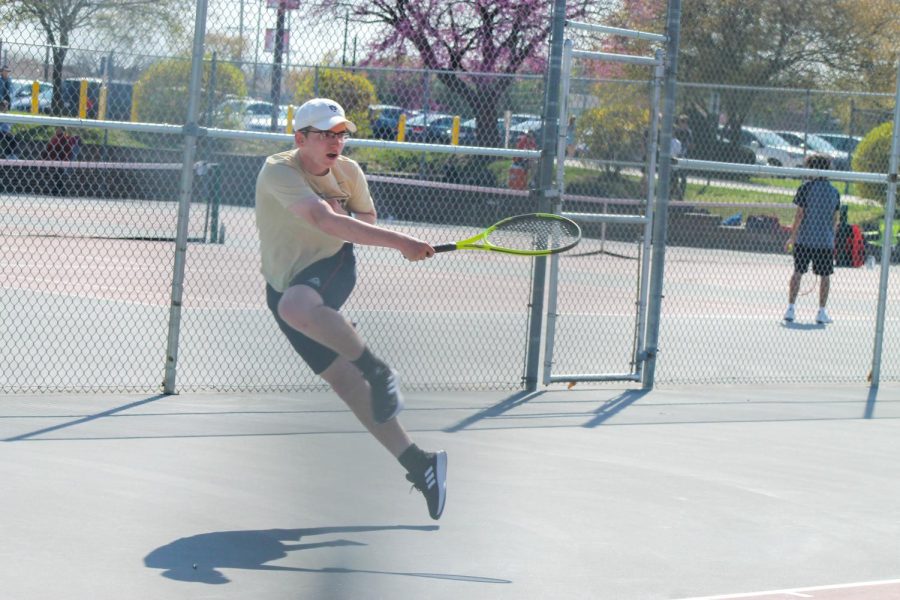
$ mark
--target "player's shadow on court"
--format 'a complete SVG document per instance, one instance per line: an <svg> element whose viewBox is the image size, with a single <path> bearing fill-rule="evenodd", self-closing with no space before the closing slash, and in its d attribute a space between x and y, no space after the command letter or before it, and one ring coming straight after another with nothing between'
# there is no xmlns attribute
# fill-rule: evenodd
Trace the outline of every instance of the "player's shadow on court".
<svg viewBox="0 0 900 600"><path fill-rule="evenodd" d="M813 322L799 322L795 321L791 322L785 321L781 321L782 325L785 329L802 330L816 330L825 329L827 325Z"/></svg>
<svg viewBox="0 0 900 600"><path fill-rule="evenodd" d="M318 573L365 573L458 580L486 583L511 583L507 580L460 575L431 573L376 571L337 567L317 569L266 564L287 557L289 552L313 550L319 548L347 546L368 546L366 543L344 538L328 539L333 535L395 530L432 531L439 529L436 525L422 526L392 525L388 526L356 526L211 532L179 539L153 550L144 559L145 567L163 570L162 575L172 580L210 584L224 584L230 581L220 569L236 569ZM314 537L315 541L300 543L308 537Z"/></svg>

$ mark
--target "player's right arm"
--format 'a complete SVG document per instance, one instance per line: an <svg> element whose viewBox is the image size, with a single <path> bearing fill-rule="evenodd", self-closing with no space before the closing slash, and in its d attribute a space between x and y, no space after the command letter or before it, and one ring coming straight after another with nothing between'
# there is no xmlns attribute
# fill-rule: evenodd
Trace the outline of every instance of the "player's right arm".
<svg viewBox="0 0 900 600"><path fill-rule="evenodd" d="M433 256L434 250L428 243L399 232L386 229L334 211L328 202L315 195L296 202L289 207L289 211L296 216L305 220L327 234L352 243L393 248L399 251L410 261L421 260Z"/></svg>

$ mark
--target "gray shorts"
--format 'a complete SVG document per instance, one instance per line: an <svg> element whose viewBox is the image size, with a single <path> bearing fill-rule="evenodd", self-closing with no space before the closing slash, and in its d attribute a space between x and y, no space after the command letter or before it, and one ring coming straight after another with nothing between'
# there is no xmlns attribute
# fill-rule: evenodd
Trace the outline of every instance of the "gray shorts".
<svg viewBox="0 0 900 600"><path fill-rule="evenodd" d="M343 247L335 254L311 265L296 275L289 284L289 288L298 285L305 285L317 291L321 296L325 305L336 310L340 309L350 295L356 283L356 262L352 244L346 242ZM304 335L286 323L278 313L278 303L283 295L267 284L266 289L267 304L281 330L301 357L310 367L314 373L319 374L329 367L338 356L336 352Z"/></svg>

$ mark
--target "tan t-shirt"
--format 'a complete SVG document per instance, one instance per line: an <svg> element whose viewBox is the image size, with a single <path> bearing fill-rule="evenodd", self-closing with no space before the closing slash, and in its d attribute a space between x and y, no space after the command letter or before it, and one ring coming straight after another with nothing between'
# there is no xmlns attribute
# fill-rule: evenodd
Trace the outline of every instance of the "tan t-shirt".
<svg viewBox="0 0 900 600"><path fill-rule="evenodd" d="M262 264L261 271L268 284L282 293L295 275L313 263L338 253L345 240L326 234L288 209L293 205L315 195L321 198L339 198L347 211L360 213L373 212L374 206L363 172L356 162L342 155L327 175L317 176L306 173L302 168L297 153L297 148L268 157L257 178L256 193L256 222L259 235Z"/></svg>

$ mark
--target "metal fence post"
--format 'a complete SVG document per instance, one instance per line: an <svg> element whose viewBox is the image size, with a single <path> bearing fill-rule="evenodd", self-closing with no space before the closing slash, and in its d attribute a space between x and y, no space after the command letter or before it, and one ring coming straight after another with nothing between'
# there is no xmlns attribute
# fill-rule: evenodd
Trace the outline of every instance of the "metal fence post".
<svg viewBox="0 0 900 600"><path fill-rule="evenodd" d="M642 383L644 389L653 388L657 356L664 271L665 247L667 236L668 217L669 175L671 171L671 144L680 33L681 0L670 0L668 10L666 58L668 65L666 72L664 86L662 129L659 141L659 182L653 220L651 272L647 321L646 350L646 360ZM653 177L654 173L648 173L648 177Z"/></svg>
<svg viewBox="0 0 900 600"><path fill-rule="evenodd" d="M885 221L884 231L882 239L882 250L880 279L871 374L871 387L878 387L880 380L885 319L890 261L892 246L894 214L896 207L896 198L898 178L898 164L900 164L900 59L898 62L895 101L891 150L889 162L886 204L884 213Z"/></svg>
<svg viewBox="0 0 900 600"><path fill-rule="evenodd" d="M554 0L550 60L545 93L545 102L543 113L544 125L537 196L539 210L555 212L550 209L553 183L554 162L557 146L557 130L562 124L558 123L560 111L560 96L561 68L566 12L566 0ZM536 391L540 370L540 359L544 311L544 297L546 285L547 265L547 257L536 257L533 261L533 272L524 382L527 391ZM561 198L556 197L554 201L559 202Z"/></svg>
<svg viewBox="0 0 900 600"><path fill-rule="evenodd" d="M191 76L189 88L187 121L184 127L184 145L181 184L177 221L172 287L163 390L165 394L175 394L175 388L184 276L186 257L190 205L192 194L194 167L199 129L197 121L203 63L205 30L207 18L207 0L197 0L195 22L195 31L193 43Z"/></svg>

